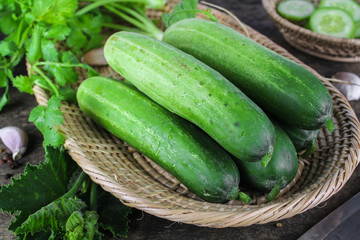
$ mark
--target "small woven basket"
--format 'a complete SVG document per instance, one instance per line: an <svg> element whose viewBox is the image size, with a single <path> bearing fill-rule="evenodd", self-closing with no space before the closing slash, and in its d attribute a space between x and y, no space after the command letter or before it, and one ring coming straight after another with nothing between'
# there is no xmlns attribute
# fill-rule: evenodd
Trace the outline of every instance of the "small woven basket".
<svg viewBox="0 0 360 240"><path fill-rule="evenodd" d="M263 6L280 31L287 42L291 45L299 50L311 55L332 61L345 62L360 62L360 39L348 39L330 36L313 32L310 30L297 25L285 19L279 15L276 9L278 4L285 0L262 0ZM321 0L311 0L317 6ZM356 1L360 3L360 0Z"/></svg>
<svg viewBox="0 0 360 240"><path fill-rule="evenodd" d="M224 204L216 204L203 201L187 190L178 180L121 140L103 129L83 114L76 104L63 103L62 109L64 122L59 128L66 137L65 146L74 160L92 180L119 199L123 204L172 221L216 228L249 226L255 224L262 224L291 217L312 208L325 201L341 189L350 177L359 162L360 146L359 123L354 112L343 95L324 78L292 56L288 52L248 26L241 24L233 18L213 8L214 15L218 18L219 22L231 27L242 33L246 32L251 39L301 64L318 76L328 89L331 94L334 104L333 120L335 125L335 131L330 133L326 130L321 131L316 152L307 159L299 159L299 168L298 173L293 182L283 189L277 199L269 203L265 202L263 196L250 192L253 197L252 204L244 204L235 200ZM46 105L49 98L48 92L35 85L34 91L37 102L41 105ZM122 78L109 67L102 67L97 69L103 77ZM162 11L149 10L148 15L152 18L160 19ZM164 10L169 12L178 1L170 1ZM86 73L80 70L80 80L86 79ZM202 10L207 8L202 5L198 5Z"/></svg>

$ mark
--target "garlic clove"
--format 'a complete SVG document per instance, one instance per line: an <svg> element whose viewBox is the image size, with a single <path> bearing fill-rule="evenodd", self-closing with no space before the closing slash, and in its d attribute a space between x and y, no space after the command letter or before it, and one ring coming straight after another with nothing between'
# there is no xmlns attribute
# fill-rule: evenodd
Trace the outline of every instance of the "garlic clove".
<svg viewBox="0 0 360 240"><path fill-rule="evenodd" d="M87 52L82 56L81 61L89 65L94 66L104 66L108 65L108 64L104 56L104 49L102 48L96 48L98 49L93 49Z"/></svg>
<svg viewBox="0 0 360 240"><path fill-rule="evenodd" d="M333 77L333 78L338 79L344 81L340 83L335 83L334 85L347 99L349 101L359 100L360 98L360 77L357 75L353 73L349 72L337 72Z"/></svg>
<svg viewBox="0 0 360 240"><path fill-rule="evenodd" d="M20 128L13 126L6 126L8 127L1 128L0 131L0 138L5 146L12 152L12 156L13 160L17 160L21 158L22 156L26 151L28 143L28 137L25 131Z"/></svg>

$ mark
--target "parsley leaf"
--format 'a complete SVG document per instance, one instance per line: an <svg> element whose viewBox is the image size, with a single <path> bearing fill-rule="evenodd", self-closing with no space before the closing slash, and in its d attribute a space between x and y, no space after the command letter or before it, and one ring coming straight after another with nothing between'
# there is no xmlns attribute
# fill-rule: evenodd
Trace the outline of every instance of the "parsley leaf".
<svg viewBox="0 0 360 240"><path fill-rule="evenodd" d="M43 143L44 147L49 146L47 145L58 147L64 143L65 138L58 130L54 128L58 125L63 123L63 114L60 109L61 105L61 100L64 99L61 96L57 97L52 97L49 99L47 107L40 105L34 108L30 113L29 117L29 121L34 123L36 127L40 130L44 137L44 141Z"/></svg>
<svg viewBox="0 0 360 240"><path fill-rule="evenodd" d="M12 82L13 84L19 91L24 92L31 94L33 94L33 87L32 89L34 82L34 78L29 77L24 75L20 75L12 79Z"/></svg>
<svg viewBox="0 0 360 240"><path fill-rule="evenodd" d="M8 56L12 55L16 52L17 48L15 43L12 41L6 40L2 40L4 41L0 41L0 55L4 56Z"/></svg>
<svg viewBox="0 0 360 240"><path fill-rule="evenodd" d="M186 0L188 1L183 1L179 4L175 5L171 14L167 13L163 13L162 16L162 20L164 23L166 27L168 27L174 23L181 20L191 18L195 18L196 16L196 11L194 10L197 10L198 0Z"/></svg>
<svg viewBox="0 0 360 240"><path fill-rule="evenodd" d="M51 24L65 24L67 19L73 17L77 8L78 4L78 0L44 0L40 1L34 1L31 12L34 18L40 21Z"/></svg>
<svg viewBox="0 0 360 240"><path fill-rule="evenodd" d="M67 25L55 24L53 26L52 24L48 30L44 32L44 39L50 40L59 41L65 40L68 35L70 34L71 30Z"/></svg>

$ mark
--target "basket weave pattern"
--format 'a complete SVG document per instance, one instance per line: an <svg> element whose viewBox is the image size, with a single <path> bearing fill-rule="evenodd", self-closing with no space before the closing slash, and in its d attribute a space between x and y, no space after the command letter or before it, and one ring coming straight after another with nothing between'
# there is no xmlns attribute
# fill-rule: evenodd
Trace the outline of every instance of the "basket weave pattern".
<svg viewBox="0 0 360 240"><path fill-rule="evenodd" d="M286 41L295 48L308 54L329 60L343 62L360 62L360 39L348 39L329 36L313 32L305 28L299 26L285 19L278 14L276 8L278 4L285 0L262 0L262 4L269 15L279 29ZM317 5L319 4L320 0L310 0ZM359 0L356 1L360 3Z"/></svg>
<svg viewBox="0 0 360 240"><path fill-rule="evenodd" d="M359 162L360 149L360 126L355 114L347 101L339 91L308 66L302 65L315 73L330 91L334 104L334 112L333 119L335 126L335 131L331 134L326 130L321 131L318 141L317 151L308 159L299 159L299 169L296 179L283 190L280 197L269 203L265 203L259 199L248 205L235 201L224 204L215 204L202 201L192 194L178 181L151 161L121 140L109 133L85 116L76 104L64 103L61 109L64 114L64 124L59 127L66 137L65 146L74 160L92 180L119 199L124 204L144 211L155 216L173 221L216 228L249 226L255 224L262 224L291 217L316 206L325 201L341 189L350 177ZM301 64L301 62L292 56L284 49L280 47L264 36L245 25L252 39L273 50ZM242 32L244 31L235 20L222 12L213 10L214 15L218 18L220 22ZM35 85L34 91L37 102L41 105L46 105L49 97L46 91ZM101 75L118 79L122 78L109 67L97 68ZM149 11L149 17L160 19L161 11ZM171 0L165 11L172 8L176 2ZM86 74L80 72L80 78L85 80ZM198 8L206 8L200 4Z"/></svg>

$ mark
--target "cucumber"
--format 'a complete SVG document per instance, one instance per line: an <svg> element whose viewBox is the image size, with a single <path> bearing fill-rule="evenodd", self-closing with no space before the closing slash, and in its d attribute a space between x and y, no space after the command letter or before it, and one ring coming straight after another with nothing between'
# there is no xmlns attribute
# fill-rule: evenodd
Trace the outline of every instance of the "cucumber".
<svg viewBox="0 0 360 240"><path fill-rule="evenodd" d="M349 13L344 10L334 7L321 7L314 11L309 20L310 29L315 32L331 36L343 38L353 38L355 33L355 23L353 19Z"/></svg>
<svg viewBox="0 0 360 240"><path fill-rule="evenodd" d="M112 35L107 41L104 48L104 55L109 65L142 92L164 107L200 127L231 154L244 161L262 161L264 165L271 157L275 136L274 126L262 110L241 91L219 73L190 55L183 52L165 43L140 34L128 32L119 32Z"/></svg>
<svg viewBox="0 0 360 240"><path fill-rule="evenodd" d="M339 8L349 13L355 22L358 21L360 21L360 4L353 0L322 0L319 4L318 8L328 7L332 7Z"/></svg>
<svg viewBox="0 0 360 240"><path fill-rule="evenodd" d="M90 77L80 84L77 93L77 99L80 109L90 118L110 132L144 154L173 175L199 197L210 202L224 202L238 197L240 176L236 164L226 151L221 148L217 143L197 127L165 109L134 88L119 81L103 77Z"/></svg>
<svg viewBox="0 0 360 240"><path fill-rule="evenodd" d="M303 67L246 37L233 29L219 23L194 18L182 20L171 25L164 33L163 41L177 48L194 56L219 72L241 89L246 95L261 107L264 111L268 112L287 124L304 129L317 129L327 124L329 131L334 130L331 118L333 107L332 99L327 89L315 75Z"/></svg>
<svg viewBox="0 0 360 240"><path fill-rule="evenodd" d="M312 130L307 130L301 129L291 126L286 125L282 125L283 130L285 131L291 140L297 152L300 152L305 151L305 155L303 155L303 157L307 156L315 151L316 147L316 140L319 135L320 131L320 129Z"/></svg>
<svg viewBox="0 0 360 240"><path fill-rule="evenodd" d="M296 175L298 167L298 160L295 148L287 134L280 126L277 122L273 122L275 128L276 138L273 155L270 161L266 167L264 167L258 162L247 162L239 161L238 163L241 176L247 183L255 189L266 192L267 193L266 198L269 202L277 196L281 189L291 182Z"/></svg>
<svg viewBox="0 0 360 240"><path fill-rule="evenodd" d="M354 37L356 38L360 38L360 21L356 23L355 26L355 32Z"/></svg>
<svg viewBox="0 0 360 240"><path fill-rule="evenodd" d="M298 22L308 19L316 8L314 3L304 0L289 0L281 2L280 2L277 7L278 14L287 19L291 21Z"/></svg>

